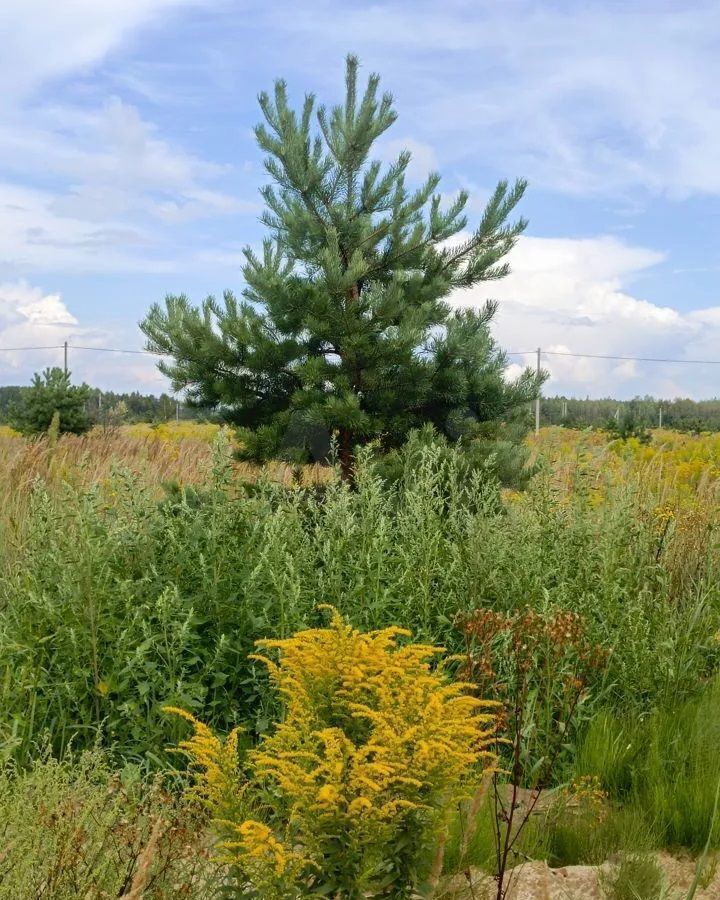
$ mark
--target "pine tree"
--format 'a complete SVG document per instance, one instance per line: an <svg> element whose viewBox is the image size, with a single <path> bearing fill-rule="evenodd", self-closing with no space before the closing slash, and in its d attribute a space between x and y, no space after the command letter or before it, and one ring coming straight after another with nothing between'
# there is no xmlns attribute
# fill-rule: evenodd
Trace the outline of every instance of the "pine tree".
<svg viewBox="0 0 720 900"><path fill-rule="evenodd" d="M308 94L299 114L290 107L285 81L276 81L273 98L263 92L258 99L265 121L254 130L272 183L261 190L267 207L261 219L269 232L261 254L245 249L243 301L226 291L222 304L210 296L198 309L184 296L167 296L164 306L154 305L142 325L150 349L171 357L159 365L177 390L185 390L190 405L221 409L229 421L241 426L245 456L256 459L282 456L301 460L330 432L337 436L343 475L351 474L354 446L376 439L384 449L401 446L410 431L426 423L452 439L473 434L484 423L500 420L533 398L539 385L529 370L511 384L503 378L507 361L488 331L497 305L489 300L481 310L454 311L446 300L451 292L504 277L509 270L504 258L527 225L524 219L508 222L525 189L526 181L499 182L475 230L467 233L467 193L461 192L443 209L436 173L414 191L405 182L411 153L403 152L387 167L371 157L374 144L397 120L390 93L379 94L379 76L372 74L361 97L358 93L358 60L347 58L345 103L329 110Z"/></svg>
<svg viewBox="0 0 720 900"><path fill-rule="evenodd" d="M68 433L82 434L92 426L86 407L91 393L87 385L72 386L69 374L59 367L47 368L41 375L36 373L33 378L31 386L23 391L21 398L9 411L10 424L19 431L25 434L38 434L48 432L55 419L58 433Z"/></svg>

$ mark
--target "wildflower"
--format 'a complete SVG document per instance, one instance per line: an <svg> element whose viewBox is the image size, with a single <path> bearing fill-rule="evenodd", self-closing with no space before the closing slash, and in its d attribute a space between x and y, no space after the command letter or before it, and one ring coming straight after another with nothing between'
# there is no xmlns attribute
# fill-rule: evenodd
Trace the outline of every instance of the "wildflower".
<svg viewBox="0 0 720 900"><path fill-rule="evenodd" d="M238 788L240 780L238 753L239 728L234 729L223 742L203 723L198 720L191 714L177 707L165 706L162 711L181 717L193 725L194 733L190 739L179 742L177 749L190 759L199 774L197 790L200 795L216 814L221 814L227 804L228 799Z"/></svg>
<svg viewBox="0 0 720 900"><path fill-rule="evenodd" d="M248 820L234 828L240 839L236 841L231 840L223 842L222 847L229 851L237 851L253 860L257 860L261 862L270 862L277 876L283 876L291 860L295 859L296 855L286 849L283 845L273 834L270 828L261 822ZM228 861L235 861L232 855Z"/></svg>
<svg viewBox="0 0 720 900"><path fill-rule="evenodd" d="M443 648L399 641L410 634L399 627L364 633L353 628L333 609L330 627L302 631L287 639L258 641L260 651L278 653L277 659L256 655L267 667L270 680L284 701L284 720L247 755L247 780L241 779L236 757L237 734L223 742L191 715L174 709L195 727L194 737L178 745L193 761L205 800L218 810L229 791L240 791L246 808L263 811L263 817L226 818L223 826L232 832L222 847L261 893L278 877L308 885L316 871L344 873L340 882L372 888L372 878L379 878L378 857L395 866L398 859L420 853L446 810L473 793L484 771L495 765L496 704L469 695L467 683L449 681L433 662Z"/></svg>

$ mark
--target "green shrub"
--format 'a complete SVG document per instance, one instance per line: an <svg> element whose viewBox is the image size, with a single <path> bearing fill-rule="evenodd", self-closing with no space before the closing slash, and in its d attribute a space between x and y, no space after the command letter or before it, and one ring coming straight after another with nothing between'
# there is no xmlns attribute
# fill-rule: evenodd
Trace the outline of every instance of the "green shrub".
<svg viewBox="0 0 720 900"><path fill-rule="evenodd" d="M127 768L122 774L113 774L101 752L90 751L63 762L41 757L28 771L19 772L7 766L0 771L0 900L40 898L47 900L100 900L108 897L133 896L156 900L170 900L179 896L208 900L219 896L221 873L209 865L198 844L205 822L199 810L171 798L157 781L144 781Z"/></svg>

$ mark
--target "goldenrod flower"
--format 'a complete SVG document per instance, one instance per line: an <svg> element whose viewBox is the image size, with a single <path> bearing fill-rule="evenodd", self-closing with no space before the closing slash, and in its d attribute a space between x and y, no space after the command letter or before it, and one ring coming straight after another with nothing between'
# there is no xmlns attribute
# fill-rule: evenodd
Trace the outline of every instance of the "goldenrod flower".
<svg viewBox="0 0 720 900"><path fill-rule="evenodd" d="M267 666L270 679L284 700L284 720L248 754L250 781L245 783L246 799L263 812L263 822L254 817L230 824L233 834L222 846L256 886L270 896L274 878L306 880L323 867L339 872L351 867L347 878L357 885L382 869L379 860L397 853L418 853L446 810L472 792L484 769L495 764L495 704L469 696L469 685L450 681L432 661L444 651L436 646L397 642L410 634L396 627L365 633L352 628L333 609L330 628L304 630L287 639L260 641L259 649L277 652L277 661L256 655ZM208 802L218 804L218 797L239 775L228 754L236 754L237 732L223 743L191 715L175 710L194 725L195 736L179 745L194 761ZM405 849L393 849L394 840Z"/></svg>

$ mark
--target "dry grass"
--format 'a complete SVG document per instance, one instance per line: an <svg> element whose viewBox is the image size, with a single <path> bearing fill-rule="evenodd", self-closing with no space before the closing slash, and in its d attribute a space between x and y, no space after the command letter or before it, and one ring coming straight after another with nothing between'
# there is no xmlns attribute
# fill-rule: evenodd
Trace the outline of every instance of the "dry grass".
<svg viewBox="0 0 720 900"><path fill-rule="evenodd" d="M599 504L610 489L635 480L660 503L689 505L698 501L705 505L720 506L720 434L689 434L657 429L651 432L651 441L645 445L633 437L626 441L609 439L608 435L600 431L583 431L558 427L541 428L540 436L529 439L533 449L532 462L542 457L552 471L554 488L568 495L581 491L589 492L591 500Z"/></svg>
<svg viewBox="0 0 720 900"><path fill-rule="evenodd" d="M220 430L218 426L180 422L153 427L146 425L134 425L106 431L97 428L83 436L64 435L54 444L46 439L28 440L5 428L0 429L0 490L23 494L38 477L50 484L60 481L78 485L89 485L101 482L108 478L113 470L121 467L140 475L147 484L160 486L165 483L176 482L186 485L206 483L213 461L213 441ZM297 467L281 462L273 462L264 467L237 461L232 469L239 481L255 482L263 472L272 480L288 485L298 480L305 485L327 482L332 476L332 470L319 464ZM233 449L232 436L228 430L226 453L231 454Z"/></svg>
<svg viewBox="0 0 720 900"><path fill-rule="evenodd" d="M156 852L158 843L165 824L161 818L157 816L148 843L139 856L137 868L129 892L122 895L127 900L141 900L151 876L151 868Z"/></svg>

